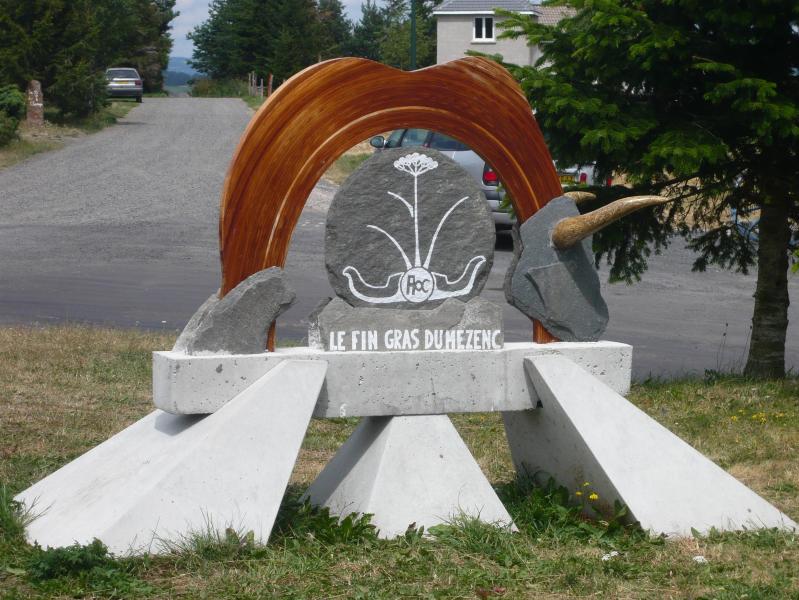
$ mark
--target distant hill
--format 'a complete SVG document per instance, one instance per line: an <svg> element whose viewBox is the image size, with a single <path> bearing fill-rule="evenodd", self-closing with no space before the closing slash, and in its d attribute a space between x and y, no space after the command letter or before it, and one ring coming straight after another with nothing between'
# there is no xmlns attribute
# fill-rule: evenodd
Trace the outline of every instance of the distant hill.
<svg viewBox="0 0 799 600"><path fill-rule="evenodd" d="M199 73L188 65L190 58L174 56L170 56L166 71L181 73L185 73L191 76L195 76Z"/></svg>
<svg viewBox="0 0 799 600"><path fill-rule="evenodd" d="M187 85L189 81L193 79L195 76L187 72L169 70L163 71L164 83L168 86L182 86Z"/></svg>

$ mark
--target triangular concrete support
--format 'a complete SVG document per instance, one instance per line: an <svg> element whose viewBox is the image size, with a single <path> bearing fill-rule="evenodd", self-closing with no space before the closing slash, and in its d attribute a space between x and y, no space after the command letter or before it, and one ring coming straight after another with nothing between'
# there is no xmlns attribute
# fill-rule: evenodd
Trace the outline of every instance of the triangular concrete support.
<svg viewBox="0 0 799 600"><path fill-rule="evenodd" d="M313 504L329 507L332 513L344 517L352 512L373 514L372 523L380 530L380 537L389 538L404 534L410 524L428 527L450 521L454 516L468 515L486 522L505 526L512 525L512 519L447 416L365 417L350 437L311 485L306 495Z"/></svg>
<svg viewBox="0 0 799 600"><path fill-rule="evenodd" d="M253 531L257 540L267 541L325 377L327 366L323 361L288 361L276 366L215 413L206 417L178 416L157 410L16 496L38 516L27 528L27 537L43 546L59 547L100 538L115 554L162 551L165 547L160 541L179 542L188 534L213 530L223 533L228 526L242 532Z"/></svg>
<svg viewBox="0 0 799 600"><path fill-rule="evenodd" d="M538 410L504 413L506 430L516 468L521 474L547 473L574 492L587 480L607 508L616 499L627 505L633 519L652 532L690 537L692 528L704 533L710 529L733 530L776 527L789 530L798 528L796 523L689 445L569 359L554 354L525 359L525 367L542 404Z"/></svg>

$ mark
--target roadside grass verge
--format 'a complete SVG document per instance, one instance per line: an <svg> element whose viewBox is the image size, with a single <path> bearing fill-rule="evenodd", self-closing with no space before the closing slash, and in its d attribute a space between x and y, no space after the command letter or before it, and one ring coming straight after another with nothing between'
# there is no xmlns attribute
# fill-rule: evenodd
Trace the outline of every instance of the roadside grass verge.
<svg viewBox="0 0 799 600"><path fill-rule="evenodd" d="M799 598L799 540L796 534L762 531L666 541L618 523L584 520L558 487L540 488L515 480L500 417L492 414L457 415L452 419L513 516L520 532L512 533L461 518L425 534L414 530L395 540L378 540L366 517L354 517L343 523L298 501L304 489L354 428L356 419L314 420L306 438L271 541L266 547L255 543L247 533L229 530L223 535L195 532L165 556L124 559L111 558L100 545L75 546L54 552L25 544L21 526L26 517L12 500L13 495L151 411L150 351L172 347L175 334L66 326L42 328L0 327L0 548L0 598L90 597L95 598L336 598L561 598L584 597L633 598ZM648 382L634 386L629 398L646 412L694 445L795 519L799 518L799 380L751 381L741 378L712 376L703 381Z"/></svg>
<svg viewBox="0 0 799 600"><path fill-rule="evenodd" d="M222 80L200 78L195 80L190 89L189 94L193 97L224 98L241 98L251 109L256 110L265 100L257 96L253 96L248 93L248 87L246 81L235 79L220 79Z"/></svg>
<svg viewBox="0 0 799 600"><path fill-rule="evenodd" d="M113 101L106 107L89 117L77 119L62 117L56 110L46 110L45 115L46 121L44 127L39 128L31 127L23 122L18 130L19 138L0 148L0 170L40 153L61 148L68 139L95 132L115 123L129 112L136 105L135 101Z"/></svg>
<svg viewBox="0 0 799 600"><path fill-rule="evenodd" d="M324 176L327 179L338 185L342 183L366 160L372 155L368 153L349 151L338 158L326 172Z"/></svg>

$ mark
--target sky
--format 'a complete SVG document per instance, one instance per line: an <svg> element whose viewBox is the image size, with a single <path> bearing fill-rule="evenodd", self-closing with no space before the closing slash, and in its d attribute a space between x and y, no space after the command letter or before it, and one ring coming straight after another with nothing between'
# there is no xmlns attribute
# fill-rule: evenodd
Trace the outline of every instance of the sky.
<svg viewBox="0 0 799 600"><path fill-rule="evenodd" d="M171 56L192 57L192 43L186 39L186 34L207 18L209 0L177 0L176 9L181 13L172 23L172 35L174 43ZM343 0L347 17L354 21L359 19L361 0Z"/></svg>

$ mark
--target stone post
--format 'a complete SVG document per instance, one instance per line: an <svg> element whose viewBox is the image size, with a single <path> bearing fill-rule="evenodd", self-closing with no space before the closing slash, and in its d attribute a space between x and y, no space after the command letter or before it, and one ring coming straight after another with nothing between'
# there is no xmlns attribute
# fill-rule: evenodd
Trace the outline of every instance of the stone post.
<svg viewBox="0 0 799 600"><path fill-rule="evenodd" d="M41 83L37 80L31 80L28 85L27 90L27 123L32 126L40 127L44 125L44 111L43 96L41 87Z"/></svg>

